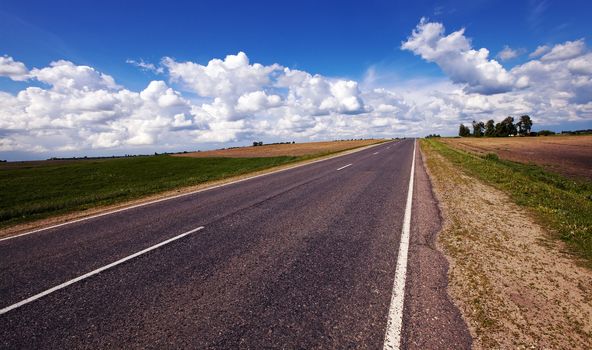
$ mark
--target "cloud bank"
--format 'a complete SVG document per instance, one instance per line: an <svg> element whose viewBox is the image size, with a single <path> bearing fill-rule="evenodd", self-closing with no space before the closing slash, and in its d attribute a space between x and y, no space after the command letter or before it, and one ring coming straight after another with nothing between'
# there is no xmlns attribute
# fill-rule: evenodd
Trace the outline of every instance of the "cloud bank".
<svg viewBox="0 0 592 350"><path fill-rule="evenodd" d="M533 59L509 69L490 57L487 48L474 49L463 28L447 34L443 24L422 19L401 46L426 61L438 64L447 79L408 80L377 84L379 72L371 68L363 82L314 74L276 64L266 65L251 62L243 51L204 64L165 57L157 64L131 60L126 62L157 75L161 80L152 80L142 91L132 91L118 84L115 78L94 68L63 60L52 62L45 67L32 69L10 56L0 56L0 76L28 84L26 88L14 93L0 91L0 153L80 154L86 150L125 150L131 152L135 149L190 150L198 148L201 143L220 144L258 140L314 140L343 138L408 136L457 130L458 123L478 119L500 119L510 114L529 113L538 125L592 119L592 55L581 38L550 46L541 45L528 56ZM504 57L514 58L508 47Z"/></svg>

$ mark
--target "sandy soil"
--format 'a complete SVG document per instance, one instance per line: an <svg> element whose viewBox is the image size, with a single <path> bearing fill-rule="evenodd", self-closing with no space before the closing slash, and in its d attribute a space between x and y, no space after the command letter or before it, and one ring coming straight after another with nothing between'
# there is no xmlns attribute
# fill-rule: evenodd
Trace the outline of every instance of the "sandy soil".
<svg viewBox="0 0 592 350"><path fill-rule="evenodd" d="M373 144L384 140L370 139L368 140L342 141L316 142L288 144L267 145L254 147L250 146L230 149L196 152L174 155L182 157L196 157L200 158L213 157L221 157L240 158L245 157L249 158L258 157L291 156L301 156L335 152Z"/></svg>
<svg viewBox="0 0 592 350"><path fill-rule="evenodd" d="M512 202L507 195L464 174L442 157L432 151L424 149L430 174L444 219L444 227L439 236L439 248L444 251L450 261L449 280L449 293L461 311L468 324L474 340L473 345L476 349L592 349L592 271L578 265L574 258L566 253L561 243L556 241L521 208Z"/></svg>
<svg viewBox="0 0 592 350"><path fill-rule="evenodd" d="M445 138L441 139L448 144L469 151L481 154L495 152L500 158L525 163L531 162L540 165L552 171L571 177L580 177L592 179L592 134L582 136L513 137L503 138Z"/></svg>

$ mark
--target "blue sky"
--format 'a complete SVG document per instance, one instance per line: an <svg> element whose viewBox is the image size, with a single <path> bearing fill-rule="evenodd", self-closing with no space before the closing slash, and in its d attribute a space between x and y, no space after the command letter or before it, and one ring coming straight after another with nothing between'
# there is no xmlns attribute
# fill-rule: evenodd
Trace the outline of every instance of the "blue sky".
<svg viewBox="0 0 592 350"><path fill-rule="evenodd" d="M467 27L476 46L484 46L497 53L506 45L534 49L540 44L561 42L587 36L592 30L590 22L592 3L588 1L453 1L443 2L421 1L306 1L288 2L266 1L171 1L166 3L153 1L77 1L75 6L71 1L6 1L0 3L1 29L0 47L7 53L33 66L42 66L53 60L65 59L92 66L117 77L122 81L142 87L147 80L124 63L127 58L141 58L154 62L165 56L202 62L244 50L252 60L265 64L280 63L287 66L325 75L360 78L371 64L384 64L404 76L427 75L442 75L438 69L415 58L411 53L400 51L399 46L422 16L442 23L451 28Z"/></svg>
<svg viewBox="0 0 592 350"><path fill-rule="evenodd" d="M191 127L173 127L161 123L166 132L185 130L182 137L157 138L154 124L148 128L154 134L134 139L133 127L114 116L95 119L89 124L78 124L72 120L89 120L80 109L22 114L19 118L39 118L45 123L21 123L12 119L1 122L4 111L0 110L0 135L5 135L4 144L0 144L0 158L43 157L49 154L71 154L81 151L92 154L169 150L250 143L251 139L280 140L289 137L304 140L351 136L344 125L351 122L350 130L364 123L377 124L375 129L356 128L355 134L366 136L418 136L433 132L453 134L461 122L480 117L500 118L508 113L529 112L535 120L542 101L526 100L535 94L533 82L545 80L530 67L520 67L539 58L546 64L552 60L528 55L545 44L548 52L557 45L582 40L572 66L585 63L591 26L592 3L585 1L443 1L439 2L349 1L248 2L192 1L151 2L147 1L2 1L0 5L0 54L24 65L27 70L41 69L61 60L110 76L117 86L93 85L94 90L142 92L153 81L161 81L176 94L187 102L185 111L177 110ZM217 95L200 86L192 66L179 66L189 62L204 66L213 60L245 52L249 68L256 62L268 68L277 63L282 69L270 72L266 82L240 92L246 96L260 90L268 96L276 94L281 101L239 109L239 95ZM485 62L497 61L513 77L500 79L493 85L463 73L464 67L449 64L449 47L435 55L424 50L419 42L402 49L414 30L428 30L428 26L419 28L421 18L444 27L439 39L464 28L460 51L486 49L490 52ZM559 85L557 93L572 94L564 100L571 105L577 100L579 106L554 120L549 110L540 114L539 123L553 129L591 127L589 101L581 96L589 93L587 82L576 92ZM304 94L296 86L275 82L283 68L321 76L331 99L319 99L317 109L302 109ZM60 89L51 78L30 75L15 79L7 73L0 77L0 90L14 97L28 88L35 87L80 99L80 92ZM480 96L492 106L487 111L455 102ZM218 96L234 113L214 112L208 108ZM32 139L40 140L37 134L50 135L35 152L30 152ZM102 139L117 132L120 137L112 142L88 142L83 139ZM140 69L129 60L154 64L155 70ZM506 101L510 97L525 104L520 107L508 108ZM437 110L426 108L434 98L444 101ZM578 67L577 79L589 79L586 68ZM149 118L172 118L171 109ZM284 133L267 131L277 129L274 122L287 126ZM72 114L68 122L54 121L67 112ZM230 79L227 84L239 86L245 82ZM353 81L357 86L339 85L339 81ZM500 53L506 47L511 50L504 60ZM382 96L375 96L374 89L386 89ZM530 82L520 85L518 73ZM86 130L74 136L73 128ZM113 104L111 113L123 109ZM554 91L546 91L551 101ZM564 106L559 102L546 106ZM174 139L186 140L175 144Z"/></svg>

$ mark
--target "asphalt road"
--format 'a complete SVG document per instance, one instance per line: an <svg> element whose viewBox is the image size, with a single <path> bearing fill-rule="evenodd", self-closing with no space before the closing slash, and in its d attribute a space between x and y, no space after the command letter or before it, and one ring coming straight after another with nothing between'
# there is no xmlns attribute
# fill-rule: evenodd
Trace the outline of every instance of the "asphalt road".
<svg viewBox="0 0 592 350"><path fill-rule="evenodd" d="M203 228L0 315L0 347L5 348L249 348L360 348L379 349L383 347L408 189L414 142L407 140L397 143L386 143L351 154L190 195L135 208L7 240L0 241L0 308L7 308L30 297L160 243L198 228ZM458 312L446 294L446 261L434 248L434 238L441 222L419 151L416 156L416 175L401 348L465 348L470 346L470 336Z"/></svg>

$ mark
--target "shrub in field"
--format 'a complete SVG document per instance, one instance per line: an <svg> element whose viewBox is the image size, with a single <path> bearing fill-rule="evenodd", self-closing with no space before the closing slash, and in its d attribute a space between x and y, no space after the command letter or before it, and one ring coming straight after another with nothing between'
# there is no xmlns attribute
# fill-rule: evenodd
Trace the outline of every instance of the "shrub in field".
<svg viewBox="0 0 592 350"><path fill-rule="evenodd" d="M483 158L487 160L497 161L499 160L499 156L495 153L487 153Z"/></svg>

